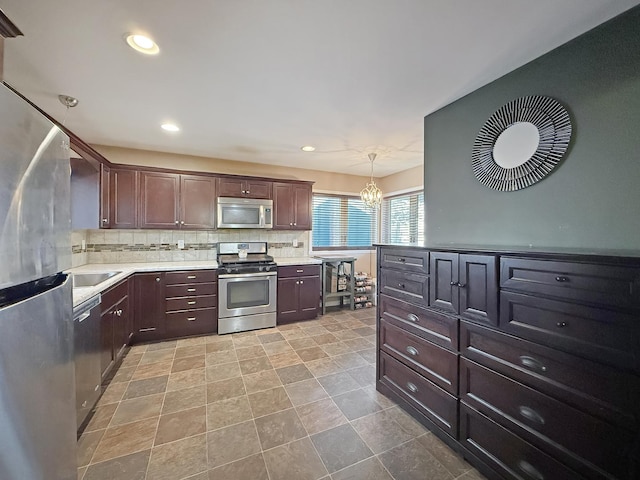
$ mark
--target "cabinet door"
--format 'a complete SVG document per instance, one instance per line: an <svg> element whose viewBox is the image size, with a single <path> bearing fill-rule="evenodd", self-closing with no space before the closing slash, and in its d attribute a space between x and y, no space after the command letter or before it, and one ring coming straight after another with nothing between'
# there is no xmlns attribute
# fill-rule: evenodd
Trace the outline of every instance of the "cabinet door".
<svg viewBox="0 0 640 480"><path fill-rule="evenodd" d="M165 286L163 273L145 273L143 274L137 274L134 278L134 294L135 302L134 311L136 339L140 341L153 340L162 338L165 332Z"/></svg>
<svg viewBox="0 0 640 480"><path fill-rule="evenodd" d="M130 314L130 306L129 297L125 296L113 309L114 313L113 318L113 341L114 357L115 361L119 360L124 353L124 351L129 342L128 321Z"/></svg>
<svg viewBox="0 0 640 480"><path fill-rule="evenodd" d="M218 196L225 197L244 197L245 187L242 179L221 177L217 179L217 188Z"/></svg>
<svg viewBox="0 0 640 480"><path fill-rule="evenodd" d="M100 170L100 217L99 224L100 228L111 228L110 199L110 168L101 163Z"/></svg>
<svg viewBox="0 0 640 480"><path fill-rule="evenodd" d="M458 313L458 305L459 287L457 286L458 280L458 269L459 257L457 253L439 252L430 252L430 270L432 278L432 283L430 291L430 300L429 304L433 307L449 312Z"/></svg>
<svg viewBox="0 0 640 480"><path fill-rule="evenodd" d="M152 228L173 229L177 228L179 222L178 217L179 213L178 209L179 199L180 176L175 174L152 172L140 172L140 228Z"/></svg>
<svg viewBox="0 0 640 480"><path fill-rule="evenodd" d="M318 312L320 295L320 276L314 276L310 277L299 277L299 293L298 297L299 301L299 307L300 319L310 319L316 317Z"/></svg>
<svg viewBox="0 0 640 480"><path fill-rule="evenodd" d="M133 170L126 170L112 169L109 176L110 190L110 228L116 228L133 229L137 227L138 185L138 172Z"/></svg>
<svg viewBox="0 0 640 480"><path fill-rule="evenodd" d="M497 258L492 256L460 254L459 259L459 313L463 317L484 323L496 326L498 325L498 295L497 272Z"/></svg>
<svg viewBox="0 0 640 480"><path fill-rule="evenodd" d="M244 194L247 198L264 199L272 199L272 182L256 180L248 179L244 181L244 188L245 194Z"/></svg>
<svg viewBox="0 0 640 480"><path fill-rule="evenodd" d="M312 226L312 190L311 185L301 185L293 184L294 228L298 230L311 230Z"/></svg>
<svg viewBox="0 0 640 480"><path fill-rule="evenodd" d="M278 279L277 302L277 323L280 324L296 321L299 319L299 289L298 278L292 277L293 278Z"/></svg>
<svg viewBox="0 0 640 480"><path fill-rule="evenodd" d="M273 183L274 201L274 214L273 229L284 229L289 230L293 229L293 199L294 201L292 185L287 183Z"/></svg>
<svg viewBox="0 0 640 480"><path fill-rule="evenodd" d="M215 228L214 216L215 206L215 181L213 177L185 175L181 175L180 180L180 228L187 229L210 229Z"/></svg>
<svg viewBox="0 0 640 480"><path fill-rule="evenodd" d="M114 310L112 307L107 310L102 312L100 322L100 355L101 375L103 380L106 377L112 368L115 362L115 359L113 346Z"/></svg>

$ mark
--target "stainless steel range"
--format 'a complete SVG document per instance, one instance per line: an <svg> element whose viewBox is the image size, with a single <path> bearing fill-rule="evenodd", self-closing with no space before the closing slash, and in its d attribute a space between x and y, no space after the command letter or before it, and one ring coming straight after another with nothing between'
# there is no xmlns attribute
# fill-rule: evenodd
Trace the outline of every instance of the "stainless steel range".
<svg viewBox="0 0 640 480"><path fill-rule="evenodd" d="M219 283L219 310L218 333L223 334L276 326L277 274L277 266L273 258L267 254L267 242L231 243L218 243Z"/></svg>

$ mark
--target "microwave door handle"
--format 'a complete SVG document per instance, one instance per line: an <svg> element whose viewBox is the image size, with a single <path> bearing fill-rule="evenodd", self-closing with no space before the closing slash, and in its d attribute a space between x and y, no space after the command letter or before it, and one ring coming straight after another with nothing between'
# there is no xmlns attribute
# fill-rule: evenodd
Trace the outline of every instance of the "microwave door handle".
<svg viewBox="0 0 640 480"><path fill-rule="evenodd" d="M265 225L265 209L263 205L262 205L259 207L260 217L259 223L260 227L264 227Z"/></svg>

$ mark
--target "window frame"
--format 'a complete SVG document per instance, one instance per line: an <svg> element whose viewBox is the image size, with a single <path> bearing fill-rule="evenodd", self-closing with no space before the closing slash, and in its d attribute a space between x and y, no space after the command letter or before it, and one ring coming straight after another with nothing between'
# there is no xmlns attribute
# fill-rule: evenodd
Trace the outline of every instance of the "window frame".
<svg viewBox="0 0 640 480"><path fill-rule="evenodd" d="M416 190L408 191L401 193L392 194L384 197L382 205L380 209L379 232L379 237L385 243L391 243L401 245L423 244L425 240L424 211L424 188ZM409 206L410 210L409 217L409 233L410 241L402 243L391 241L389 227L390 222L384 220L388 220L390 216L390 204L392 200L399 198L409 198ZM423 238L419 240L420 232L420 208L419 196L422 195L423 216L422 227L422 232ZM411 199L415 196L415 202Z"/></svg>

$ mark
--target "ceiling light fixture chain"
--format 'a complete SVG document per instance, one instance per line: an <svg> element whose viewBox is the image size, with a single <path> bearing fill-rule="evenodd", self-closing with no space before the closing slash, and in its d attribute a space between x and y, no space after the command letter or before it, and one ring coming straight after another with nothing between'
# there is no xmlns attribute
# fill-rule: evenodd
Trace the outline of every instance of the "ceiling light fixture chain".
<svg viewBox="0 0 640 480"><path fill-rule="evenodd" d="M372 209L377 209L380 207L382 200L382 192L375 183L373 175L373 164L377 155L376 153L369 153L368 156L371 163L371 176L370 181L360 193L361 199L366 206Z"/></svg>

